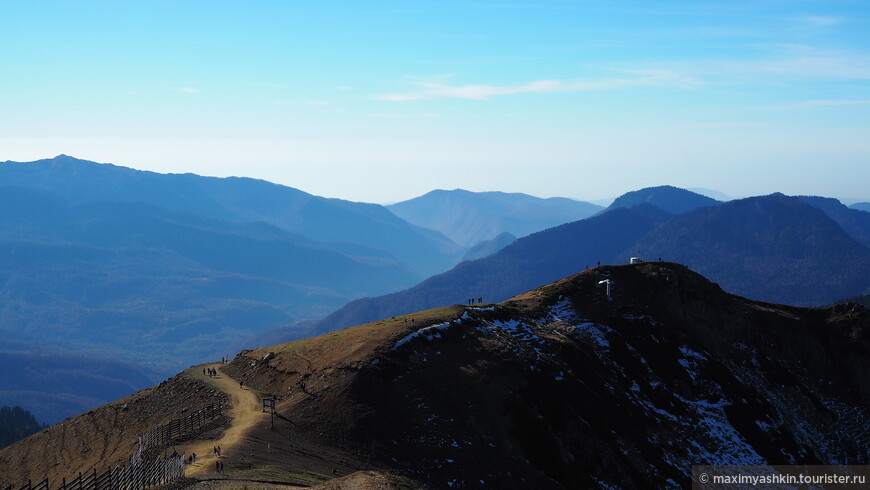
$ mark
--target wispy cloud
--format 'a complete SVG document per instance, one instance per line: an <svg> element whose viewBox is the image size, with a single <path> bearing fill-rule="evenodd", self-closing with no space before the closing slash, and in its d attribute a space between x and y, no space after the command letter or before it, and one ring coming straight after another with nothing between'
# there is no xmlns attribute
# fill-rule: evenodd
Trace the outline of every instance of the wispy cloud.
<svg viewBox="0 0 870 490"><path fill-rule="evenodd" d="M331 101L316 99L306 99L286 100L282 99L273 101L274 104L279 105L314 105L318 106L329 105Z"/></svg>
<svg viewBox="0 0 870 490"><path fill-rule="evenodd" d="M383 95L376 95L371 97L372 99L379 100L394 101L399 102L424 99L432 98L428 96L420 94L387 94Z"/></svg>
<svg viewBox="0 0 870 490"><path fill-rule="evenodd" d="M816 27L831 27L843 23L844 19L840 17L826 16L803 15L803 16L792 17L791 20L798 23Z"/></svg>
<svg viewBox="0 0 870 490"><path fill-rule="evenodd" d="M805 102L804 105L817 106L849 106L866 105L870 105L870 99L859 99L857 100L810 100Z"/></svg>
<svg viewBox="0 0 870 490"><path fill-rule="evenodd" d="M863 53L850 53L833 50L823 50L808 46L793 45L773 46L784 52L775 58L733 61L713 62L710 66L714 71L722 70L724 74L745 74L774 75L783 77L791 81L795 81L803 79L820 80L865 80L870 79L870 56Z"/></svg>
<svg viewBox="0 0 870 490"><path fill-rule="evenodd" d="M267 88L286 88L290 87L290 85L282 83L264 82L244 82L245 85L260 87Z"/></svg>
<svg viewBox="0 0 870 490"><path fill-rule="evenodd" d="M498 85L488 84L454 85L439 81L418 81L413 83L418 87L418 92L399 94L389 94L372 96L373 99L399 102L436 98L440 97L476 100L487 100L492 97L506 95L609 90L637 87L667 87L692 88L703 83L698 79L667 71L624 71L624 73L634 75L629 77L576 80L537 80L518 85Z"/></svg>
<svg viewBox="0 0 870 490"><path fill-rule="evenodd" d="M439 117L439 114L430 112L424 112L426 113L406 114L384 113L373 113L368 115L371 117L387 119L411 119L432 118Z"/></svg>

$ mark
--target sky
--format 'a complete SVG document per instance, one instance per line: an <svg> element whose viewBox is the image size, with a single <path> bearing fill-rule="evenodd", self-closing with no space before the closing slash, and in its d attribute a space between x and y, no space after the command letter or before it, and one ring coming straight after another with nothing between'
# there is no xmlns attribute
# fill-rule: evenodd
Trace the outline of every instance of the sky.
<svg viewBox="0 0 870 490"><path fill-rule="evenodd" d="M495 190L596 201L654 184L713 189L735 197L773 193L826 195L850 202L870 199L870 5L866 0L672 2L652 1L331 1L8 1L0 1L0 160L30 161L60 154L158 172L261 178L323 196L378 203L399 202L435 189Z"/></svg>

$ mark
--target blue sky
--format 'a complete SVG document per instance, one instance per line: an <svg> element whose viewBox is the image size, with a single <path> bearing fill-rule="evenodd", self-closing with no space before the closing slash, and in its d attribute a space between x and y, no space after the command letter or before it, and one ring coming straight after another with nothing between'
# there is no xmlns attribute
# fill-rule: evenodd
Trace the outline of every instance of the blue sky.
<svg viewBox="0 0 870 490"><path fill-rule="evenodd" d="M870 201L870 5L866 1L736 1L722 2L507 1L455 2L0 1L0 160L32 160L61 154L155 171L251 176L285 184L319 195L374 202L402 201L435 188L506 191L594 200L646 186L666 184L715 189L736 197L781 191Z"/></svg>

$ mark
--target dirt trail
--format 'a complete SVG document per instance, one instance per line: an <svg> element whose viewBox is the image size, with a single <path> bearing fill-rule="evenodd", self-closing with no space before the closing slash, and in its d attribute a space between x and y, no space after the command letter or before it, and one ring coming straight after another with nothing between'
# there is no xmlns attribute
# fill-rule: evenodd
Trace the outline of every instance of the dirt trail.
<svg viewBox="0 0 870 490"><path fill-rule="evenodd" d="M220 371L221 363L215 363L191 367L187 370L188 374L198 379L206 381L228 395L229 407L225 414L232 418L228 427L219 439L192 441L175 447L186 455L197 454L197 459L195 463L187 467L186 476L192 477L215 473L215 458L213 452L214 446L221 446L221 461L233 456L233 448L238 444L253 425L264 417L258 394L247 387L240 387L239 383ZM217 368L217 377L210 377L203 373L203 369Z"/></svg>

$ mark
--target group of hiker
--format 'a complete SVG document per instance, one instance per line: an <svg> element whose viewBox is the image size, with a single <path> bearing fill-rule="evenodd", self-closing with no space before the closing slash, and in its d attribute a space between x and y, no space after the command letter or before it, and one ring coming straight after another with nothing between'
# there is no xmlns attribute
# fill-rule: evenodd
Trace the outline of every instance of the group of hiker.
<svg viewBox="0 0 870 490"><path fill-rule="evenodd" d="M215 463L215 472L220 474L224 474L224 466L223 462L218 459L216 459ZM215 458L220 458L221 456L221 447L218 445L213 447L213 454Z"/></svg>
<svg viewBox="0 0 870 490"><path fill-rule="evenodd" d="M474 305L475 303L475 298L470 298L467 300L467 304L470 305ZM482 297L477 297L476 300L477 304L481 304L482 302Z"/></svg>
<svg viewBox="0 0 870 490"><path fill-rule="evenodd" d="M213 447L213 455L216 459L215 464L215 472L219 474L224 474L224 463L218 458L221 458L221 447L217 445ZM185 458L183 454L179 455L177 451L173 447L173 452L172 457L182 457L186 461L187 465L191 465L197 462L197 458L196 453L192 453Z"/></svg>
<svg viewBox="0 0 870 490"><path fill-rule="evenodd" d="M203 368L203 374L213 378L218 376L218 374L216 369L214 368Z"/></svg>

